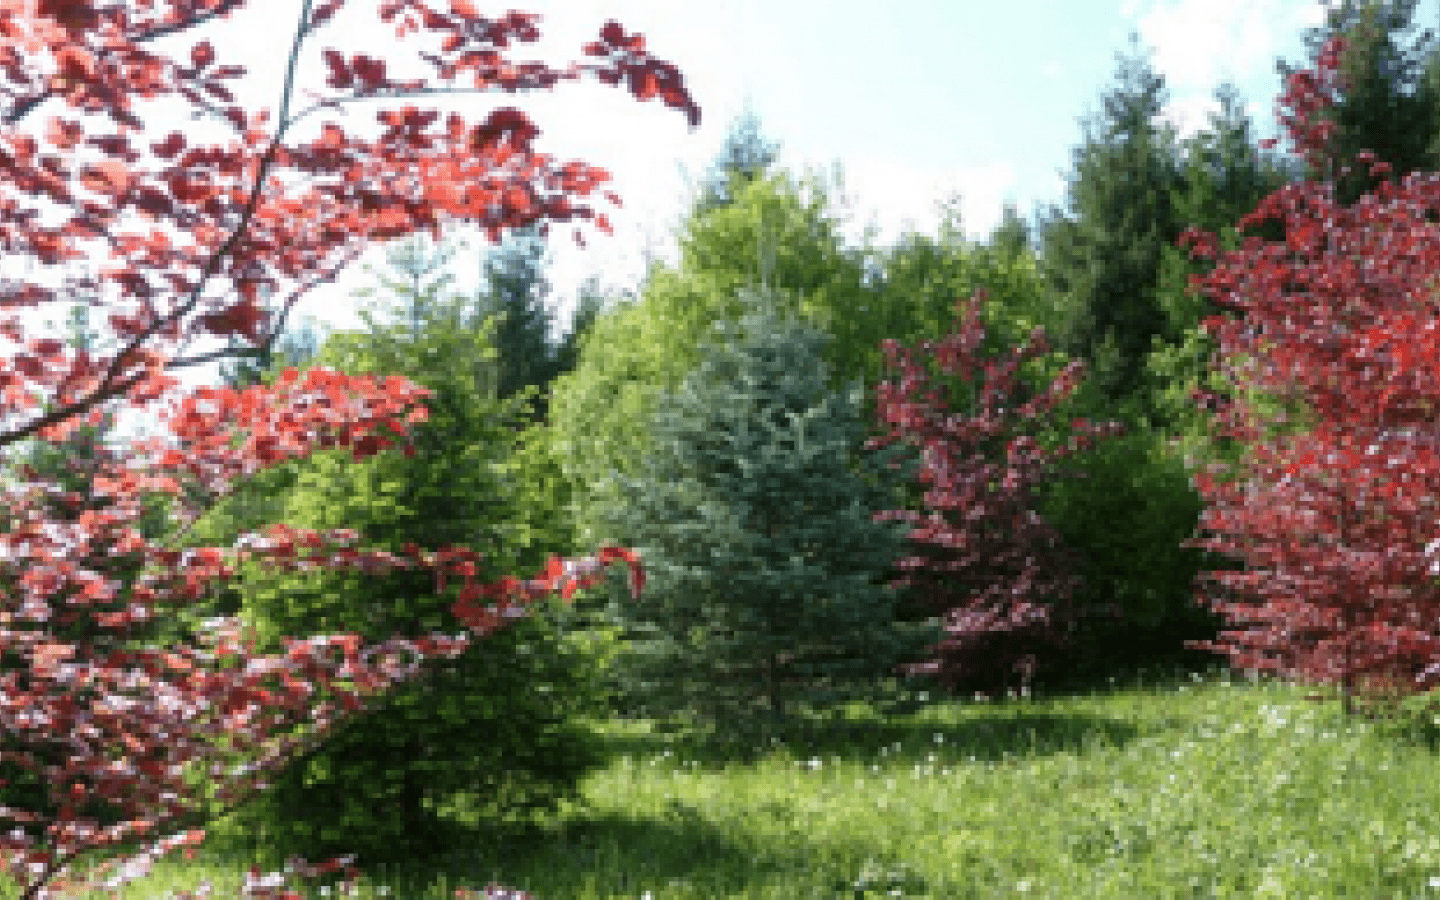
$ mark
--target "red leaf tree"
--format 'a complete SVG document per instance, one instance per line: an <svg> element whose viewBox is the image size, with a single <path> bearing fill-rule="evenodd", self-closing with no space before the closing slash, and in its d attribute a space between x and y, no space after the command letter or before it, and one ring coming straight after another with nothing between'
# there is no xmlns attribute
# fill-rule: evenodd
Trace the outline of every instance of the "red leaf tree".
<svg viewBox="0 0 1440 900"><path fill-rule="evenodd" d="M1217 640L1193 645L1223 654L1245 669L1339 687L1347 715L1353 712L1357 695L1378 707L1432 688L1440 681L1440 590L1431 577L1426 548L1439 534L1434 498L1440 493L1440 460L1432 427L1439 401L1436 275L1440 273L1440 176L1416 173L1398 186L1388 180L1348 209L1334 204L1333 183L1299 183L1279 189L1239 223L1241 228L1275 218L1284 222L1286 239L1276 244L1249 236L1240 250L1221 254L1212 235L1194 232L1181 238L1218 263L1196 286L1244 318L1211 317L1202 324L1218 341L1230 382L1301 406L1309 433L1262 434L1260 419L1242 399L1218 403L1215 423L1220 432L1251 444L1238 473L1213 463L1194 482L1208 505L1198 527L1217 535L1186 542L1244 560L1245 572L1203 572L1200 577L1228 588L1228 596L1199 596L1232 625ZM1282 118L1298 151L1324 161L1330 128L1319 116L1333 103L1341 43L1335 39L1319 54L1316 71L1293 74L1281 99ZM1382 175L1389 167L1363 152L1356 160Z"/></svg>
<svg viewBox="0 0 1440 900"><path fill-rule="evenodd" d="M186 64L145 50L145 43L230 15L241 0L178 0L134 8L75 0L40 0L1 15L7 88L0 142L0 234L6 251L54 267L108 257L121 261L105 271L68 276L60 290L17 279L0 285L0 333L17 348L0 366L0 443L62 439L109 404L149 405L174 394L176 370L270 346L298 298L358 256L367 243L459 221L480 223L494 241L503 229L590 217L607 232L606 217L570 201L609 179L603 170L533 152L537 128L516 108L497 109L480 125L408 106L378 112L382 135L367 141L327 122L312 142L284 141L292 126L314 111L434 92L429 80L394 81L377 58L325 50L333 94L292 115L294 63L309 33L334 16L344 1L300 2L277 125L236 105L226 83L246 71L220 64L208 41L193 45ZM359 459L384 449L424 417L424 390L404 380L290 370L272 387L196 390L163 416L174 442L148 441L94 480L95 492L114 501L64 522L47 519L44 484L21 485L8 496L11 529L0 536L0 775L24 773L48 789L46 809L14 809L0 799L0 860L28 899L63 886L80 856L178 830L120 868L111 885L138 877L165 851L203 839L194 778L220 778L232 807L265 787L265 778L388 685L414 675L422 658L462 651L470 634L361 646L353 634L292 641L283 657L256 657L233 620L216 622L208 644L123 651L56 639L51 627L85 618L117 633L205 598L246 557L287 567L423 565L436 571L438 591L457 580L456 618L477 636L502 625L544 592L560 590L567 598L617 560L629 562L635 593L644 585L636 554L608 547L581 561L554 559L539 580L475 584L476 553L464 548L359 550L354 532L313 533L277 525L230 548L169 549L148 544L133 526L147 494L176 497L181 530L256 471L325 447L346 446ZM693 128L700 114L674 67L648 55L640 38L609 22L584 52L599 61L556 72L539 63L511 64L495 49L538 38L534 14L483 17L463 1L440 13L419 0L386 0L379 14L403 35L423 28L442 37L439 52L419 54L445 83L466 77L477 91L545 88L589 74L685 111ZM98 359L47 336L27 337L15 310L77 297L106 297L119 351ZM136 102L171 94L228 124L235 136L227 145L197 146L178 131L132 147L144 125ZM142 554L146 566L131 585L106 577L112 553ZM251 347L184 354L196 339L237 335ZM274 316L259 306L262 289L298 284ZM79 813L97 803L120 814L120 824L103 826ZM314 725L299 737L271 741L268 736L307 720ZM109 121L107 134L77 120L76 111ZM59 224L43 224L42 201L63 210ZM303 175L304 191L285 187L285 174Z"/></svg>
<svg viewBox="0 0 1440 900"><path fill-rule="evenodd" d="M1069 599L1079 583L1074 554L1062 547L1060 535L1033 510L1032 487L1053 476L1052 459L1033 437L1015 434L1023 424L1049 412L1077 389L1085 364L1073 360L1044 393L1015 410L996 406L1014 394L1015 372L1024 361L1044 354L1048 348L1042 328L1004 361L984 361L984 380L973 415L947 414L948 402L932 391L915 401L931 375L893 339L883 343L887 366L900 371L901 382L882 381L877 392L877 415L891 433L870 439L866 446L884 446L901 439L923 448L917 479L934 487L923 496L931 515L895 510L876 513L876 520L899 519L918 523L908 536L917 546L915 555L898 561L896 568L908 573L891 584L910 589L910 602L941 618L946 635L930 660L906 668L908 674L934 676L951 691L963 686L993 691L998 682L1017 672L1027 679L1036 665L1037 649L1065 647L1067 639L1058 627L1076 619ZM957 302L957 331L939 342L925 341L917 348L939 360L942 372L969 382L981 366L979 355L985 333L978 317L985 298L982 290L969 305ZM1095 437L1124 434L1122 423L1095 425L1076 419L1069 445L1055 449L1055 460L1087 448ZM1005 462L997 462L986 449L997 441L1007 441Z"/></svg>

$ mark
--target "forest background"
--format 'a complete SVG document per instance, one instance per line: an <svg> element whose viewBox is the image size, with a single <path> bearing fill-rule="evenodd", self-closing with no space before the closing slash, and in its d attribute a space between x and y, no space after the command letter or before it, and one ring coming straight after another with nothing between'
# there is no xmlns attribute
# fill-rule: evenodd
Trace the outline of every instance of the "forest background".
<svg viewBox="0 0 1440 900"><path fill-rule="evenodd" d="M243 384L319 359L330 334L377 334L380 320L418 335L445 310L461 312L453 324L479 334L493 316L487 389L500 401L533 389L531 419L547 433L526 449L557 467L530 490L555 492L553 515L572 519L558 553L602 537L595 484L641 455L636 430L646 404L621 382L673 389L694 358L674 351L718 319L739 317L729 299L739 287L772 289L832 331L843 376L860 375L871 396L882 377L879 341L937 339L952 331L954 304L986 290L987 352L998 357L1043 326L1053 351L1028 369L1020 403L1072 358L1085 361L1090 377L1063 416L1122 421L1133 431L1129 441L1087 456L1088 487L1055 487L1038 499L1043 512L1086 557L1089 597L1116 597L1133 644L1136 624L1156 630L1146 647L1172 652L1185 640L1210 637L1215 622L1190 604L1193 572L1223 564L1178 547L1191 534L1200 506L1186 475L1206 456L1235 450L1210 443L1191 394L1195 388L1217 390L1198 323L1216 310L1187 286L1205 267L1175 245L1187 226L1222 232L1284 183L1321 176L1280 149L1259 149L1278 129L1273 115L1254 115L1238 85L1260 85L1253 97L1273 97L1284 70L1306 66L1325 37L1342 30L1354 41L1347 63L1359 76L1339 106L1337 155L1367 147L1405 172L1440 168L1440 44L1419 29L1426 7L1414 2L1346 2L1326 13L1324 4L1121 4L1122 8L1014 33L1025 57L1049 60L1034 69L1010 66L1014 91L989 92L958 120L1005 114L1014 123L1003 149L987 128L924 143L956 147L946 163L914 162L860 141L857 167L835 158L830 173L813 169L817 109L792 113L796 78L753 71L725 90L744 92L739 115L707 121L727 131L702 175L691 179L682 160L695 158L695 135L676 166L687 189L668 201L670 240L657 252L655 230L665 218L654 191L672 180L623 174L638 162L621 147L588 143L638 202L613 214L618 234L591 238L592 275L575 285L576 252L564 241L523 232L493 247L477 234L449 233L445 247L390 246L310 293L273 354L254 364L185 373L193 382ZM900 145L907 129L935 124L938 90L958 104L974 53L906 82L902 103L858 104L869 126L854 130ZM1039 176L1064 117L1045 112L1077 98L1078 75L1108 55L1112 81L1090 96L1068 169ZM276 519L293 474L255 483L208 524L216 538ZM979 47L978 35L1006 29L992 11L945 15L918 3L894 18L931 23L910 39ZM885 224L859 236L843 211L848 186L858 181L864 196L886 195ZM685 19L661 4L640 4L632 11L655 39L684 44ZM820 46L841 46L859 17L831 15L802 29ZM548 45L562 46L584 9L541 6ZM747 54L784 31L798 4L747 34ZM71 322L72 340L104 344L105 335L79 314ZM739 8L709 23L738 39L748 20ZM940 216L933 235L913 230L922 197ZM616 283L636 261L635 235L644 232L638 281ZM133 422L123 416L104 438L123 441ZM786 154L792 120L806 143ZM1072 23L1063 54L1045 50ZM708 76L700 53L695 90L703 94ZM1366 185L1344 181L1340 192L1353 200ZM1201 96L1198 83L1222 72L1226 77ZM362 315L366 301L379 301L379 320ZM1275 46L1299 47L1288 59L1269 54ZM1027 194L1037 201L1024 216L1016 199ZM910 485L906 503L917 509L919 489ZM591 132L624 133L618 122Z"/></svg>

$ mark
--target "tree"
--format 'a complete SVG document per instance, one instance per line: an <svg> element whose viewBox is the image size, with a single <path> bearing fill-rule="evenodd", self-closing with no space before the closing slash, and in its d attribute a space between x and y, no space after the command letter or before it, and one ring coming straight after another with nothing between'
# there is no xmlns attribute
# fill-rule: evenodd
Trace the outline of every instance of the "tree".
<svg viewBox="0 0 1440 900"><path fill-rule="evenodd" d="M778 155L779 143L766 142L760 131L760 121L747 100L745 109L732 123L723 147L700 186L698 198L692 206L692 215L702 216L714 210L727 207L735 203L738 189L768 175Z"/></svg>
<svg viewBox="0 0 1440 900"><path fill-rule="evenodd" d="M1304 166L1259 146L1237 90L1228 82L1215 91L1220 110L1210 115L1209 126L1185 142L1186 188L1177 197L1181 220L1190 228L1214 234L1226 250L1238 249L1246 236L1277 243L1286 239L1282 220L1250 220L1243 234L1237 224L1262 201L1282 186L1304 180ZM1225 391L1216 345L1200 323L1216 315L1232 316L1234 312L1208 299L1197 284L1215 268L1212 262L1185 252L1182 239L1166 250L1160 294L1170 323L1168 333L1180 336L1177 342L1156 343L1147 366L1156 386L1153 394L1154 426L1169 437L1173 456L1184 459L1188 468L1196 470L1206 461L1238 459L1239 447L1212 439L1208 415L1194 404L1192 396L1196 390Z"/></svg>
<svg viewBox="0 0 1440 900"><path fill-rule="evenodd" d="M877 413L890 432L868 440L866 447L886 447L901 440L920 447L924 457L918 480L933 486L923 499L932 512L927 517L905 509L877 513L878 520L896 519L918 524L910 534L911 554L898 567L906 573L893 585L909 590L928 615L940 616L946 634L930 659L907 668L907 672L936 677L947 690L997 690L1013 673L1030 679L1041 651L1063 648L1068 641L1062 629L1078 617L1068 601L1078 584L1075 555L1061 545L1055 532L1031 507L1030 488L1049 476L1048 451L1031 435L1017 435L1005 419L1034 419L1073 391L1084 369L1082 361L1070 362L1044 394L1017 407L1011 399L1014 376L1023 358L1046 352L1043 329L1036 329L1030 342L1012 351L1003 362L987 361L976 411L970 415L931 390L915 403L914 392L926 388L926 372L913 361L912 352L891 339L884 342L888 362L902 380L880 384ZM976 374L984 333L979 323L983 297L955 305L963 324L941 342L921 342L917 351L935 354L945 373L967 381ZM1069 444L1052 452L1057 459L1081 450L1095 437L1122 434L1125 426L1115 421L1097 427L1076 419ZM973 451L997 440L1005 441L1005 463L994 465L992 454Z"/></svg>
<svg viewBox="0 0 1440 900"><path fill-rule="evenodd" d="M1001 221L991 233L989 237L989 244L1003 255L1013 257L1018 256L1031 248L1030 227L1020 215L1013 202L1006 202L1003 208Z"/></svg>
<svg viewBox="0 0 1440 900"><path fill-rule="evenodd" d="M603 761L595 736L578 718L604 709L593 662L561 638L552 608L489 637L353 720L275 779L275 789L240 810L229 828L254 837L273 852L323 858L347 850L384 862L432 858L456 848L461 835L438 810L463 792L498 819L553 808L562 799L575 797L580 779ZM416 431L414 456L381 455L352 466L333 454L312 458L283 499L282 521L307 528L353 527L367 544L486 547L482 578L489 582L538 560L541 549L569 543L569 534L540 533L532 527L535 510L519 507L521 472L512 462L517 436L512 426L525 416L526 393L504 401L495 399L491 320L466 314L466 298L438 296L445 279L427 284L416 279L388 304L361 311L369 330L332 335L317 362L343 372L397 372L431 390L430 419ZM283 635L340 630L372 638L398 633L414 639L441 626L451 601L417 572L279 574L248 566L242 582L243 621L257 630L263 651L275 652ZM392 251L389 262L409 274L431 271L444 254L418 267L422 252L413 241ZM378 821L373 812L381 806L389 812Z"/></svg>
<svg viewBox="0 0 1440 900"><path fill-rule="evenodd" d="M752 309L738 328L717 321L714 338L676 394L660 398L649 427L658 452L644 461L640 479L616 476L629 504L609 508L604 526L633 540L655 581L646 603L613 603L609 612L629 637L621 666L626 702L661 716L689 711L732 732L748 733L758 713L769 727L789 720L800 708L823 709L839 701L878 696L877 685L902 663L918 659L939 634L934 625L896 623L892 590L878 583L877 574L902 553L905 529L871 521L877 506L889 500L889 490L861 481L847 464L867 429L860 417L861 392L856 384L844 395L832 392L818 348L825 335L776 314L771 298L745 293L740 299ZM903 447L861 462L878 470Z"/></svg>
<svg viewBox="0 0 1440 900"><path fill-rule="evenodd" d="M496 395L501 399L508 399L527 387L534 386L542 393L552 375L551 347L548 338L551 316L544 302L551 287L542 275L546 264L546 247L537 229L508 233L500 246L489 251L481 265L484 288L475 298L479 316L496 316L497 324L494 340L498 352L499 374ZM533 407L535 418L543 418L546 407L538 392Z"/></svg>
<svg viewBox="0 0 1440 900"><path fill-rule="evenodd" d="M196 43L184 67L139 45L217 18L240 3L156 13L43 2L6 20L39 63L8 66L4 223L8 251L51 264L121 257L98 274L69 276L60 289L15 278L4 285L5 309L120 292L109 322L120 346L114 357L71 351L51 337L29 338L14 315L0 322L8 338L23 346L5 370L0 447L33 437L54 443L101 422L106 402L152 403L174 391L174 370L236 355L231 349L180 357L170 346L202 336L244 335L257 353L275 340L257 298L280 281L328 280L367 240L438 228L443 219L477 221L490 231L595 213L570 206L569 194L587 194L605 174L574 162L557 171L529 148L536 129L518 109L500 109L475 129L453 114L436 134L437 114L409 108L380 115L385 134L369 142L326 122L317 141L281 145L292 118L288 80L273 139L262 129L267 119L235 106L225 82L244 70L220 65L209 42ZM116 498L115 509L68 523L49 519L36 490L13 492L8 508L16 525L0 536L8 627L1 641L6 700L0 731L27 748L7 755L3 765L41 777L54 812L3 808L13 826L0 839L6 867L29 899L62 882L77 856L149 836L153 829L202 825L210 811L194 798L222 764L243 761L214 799L234 804L257 792L284 759L327 735L339 704L352 712L384 686L409 675L396 654L424 657L462 652L470 638L430 637L363 648L353 635L294 642L283 657L254 657L228 622L216 631L213 648L184 645L119 654L58 637L53 630L88 614L99 628L125 629L196 601L246 556L285 566L349 566L371 571L415 563L462 581L453 612L471 630L484 634L506 621L505 611L553 589L569 594L627 551L609 547L587 561L549 560L544 578L482 586L474 580L476 552L461 548L395 553L350 547L346 535L275 527L245 548L155 548L132 528L146 491L204 497L178 515L181 530L236 481L281 460L338 445L365 459L424 416L422 390L402 379L353 378L319 369L284 373L273 386L197 390L170 409L175 443L147 442L94 481L97 494ZM642 40L611 21L586 51L604 61L560 73L539 65L477 69L474 87L546 87L590 72L699 117L675 69L644 52ZM449 33L441 55L426 57L446 80L492 55L486 45L534 39L533 15L486 19L461 3L447 15L426 14L425 28ZM234 127L239 139L226 147L193 146L178 132L148 145L158 163L133 149L130 136L144 129L131 101L171 93ZM426 92L428 82L392 82L377 59L329 50L325 57L335 95L317 107ZM77 155L86 126L63 116L49 118L42 141L21 131L30 114L50 99L109 118L127 131L94 136ZM143 552L147 567L126 610L112 614L93 609L116 589L103 574L114 552ZM152 857L204 838L197 829L162 841L127 867L117 882L142 874ZM306 36L339 10L333 2L304 8L290 56L291 67ZM80 812L94 802L112 805L123 821L106 829ZM307 717L313 724L302 740L267 741L267 735ZM311 177L312 189L297 198L280 175L287 170ZM52 228L28 193L70 212ZM64 764L45 766L37 755L64 746ZM140 233L122 230L133 210L149 219ZM491 172L504 159L519 166L503 178ZM504 604L487 610L474 602L486 595ZM286 310L314 281L289 296ZM422 24L406 16L401 32ZM200 93L229 105L212 108ZM175 233L153 230L163 219Z"/></svg>
<svg viewBox="0 0 1440 900"><path fill-rule="evenodd" d="M1440 47L1428 28L1407 48L1400 41L1415 31L1414 17L1418 0L1348 0L1327 10L1325 25L1307 30L1304 41L1310 56L1305 70L1277 58L1276 70L1287 82L1293 76L1317 68L1319 56L1331 38L1342 37L1339 63L1329 87L1331 93L1325 114L1310 118L1310 126L1333 128L1324 153L1308 160L1310 178L1335 181L1337 203L1347 207L1375 189L1379 179L1361 166L1341 175L1338 169L1366 149L1393 167L1387 176L1394 183L1413 171L1432 171L1440 167Z"/></svg>
<svg viewBox="0 0 1440 900"><path fill-rule="evenodd" d="M648 420L654 394L674 391L699 362L697 347L711 336L715 321L737 322L744 312L737 297L740 289L771 290L778 308L822 330L833 338L821 349L835 390L843 390L858 376L865 387L864 417L874 423L874 389L884 374L880 342L887 337L916 341L944 336L955 296L984 287L994 292L985 314L998 333L1024 335L1033 327L1018 308L1021 295L1039 284L1030 258L992 267L987 264L959 265L943 273L920 263L878 278L875 270L892 259L870 247L845 248L824 180L812 173L798 183L789 173L781 172L741 188L733 205L687 219L680 230L681 259L678 268L655 266L636 300L601 313L586 341L576 370L555 380L551 420L557 456L575 493L573 511L582 543L605 534L591 519L592 504L626 501L606 496L602 481L611 469L638 478L638 464L654 451L640 424ZM897 502L916 501L919 491L896 481ZM1033 364L1053 376L1064 364L1056 357ZM948 250L933 254L950 259L964 254ZM997 349L1006 349L1005 338L994 338Z"/></svg>
<svg viewBox="0 0 1440 900"><path fill-rule="evenodd" d="M1440 403L1431 373L1438 353L1433 323L1440 296L1440 248L1433 221L1440 204L1440 177L1409 176L1399 188L1382 180L1375 194L1345 206L1331 183L1288 185L1265 200L1245 221L1282 217L1290 239L1280 251L1258 242L1237 251L1222 252L1212 235L1193 234L1197 252L1220 261L1203 285L1213 298L1244 314L1240 321L1215 316L1204 324L1218 336L1231 381L1271 401L1273 409L1256 412L1245 398L1220 407L1216 427L1252 444L1242 467L1211 466L1195 480L1209 504L1200 526L1216 535L1195 542L1245 560L1245 573L1204 573L1226 593L1204 599L1224 615L1231 630L1204 646L1247 668L1339 687L1347 715L1359 701L1379 710L1434 687L1440 674L1440 637L1434 624L1440 609L1440 587L1433 578L1434 504L1439 458L1428 428ZM1341 68L1338 38L1321 48L1316 71L1292 79L1283 101L1292 142L1312 159L1336 153L1327 124L1333 97L1326 89ZM1353 161L1378 177L1388 168L1363 152Z"/></svg>
<svg viewBox="0 0 1440 900"><path fill-rule="evenodd" d="M1041 224L1044 272L1067 319L1054 336L1060 351L1087 361L1092 389L1116 410L1128 399L1133 405L1144 397L1144 364L1155 337L1169 338L1169 323L1157 293L1165 249L1174 244L1185 227L1179 218L1174 196L1184 185L1174 130L1156 122L1167 100L1164 77L1154 73L1133 32L1131 54L1118 56L1117 85L1102 97L1103 114L1085 120L1083 144L1073 151L1074 172L1067 189L1068 214L1052 206Z"/></svg>

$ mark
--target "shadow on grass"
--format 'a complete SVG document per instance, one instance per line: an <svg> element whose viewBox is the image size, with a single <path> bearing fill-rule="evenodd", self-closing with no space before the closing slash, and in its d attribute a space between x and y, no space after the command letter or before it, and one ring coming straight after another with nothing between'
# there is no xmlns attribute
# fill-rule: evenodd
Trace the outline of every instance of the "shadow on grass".
<svg viewBox="0 0 1440 900"><path fill-rule="evenodd" d="M963 716L895 717L857 714L855 707L841 715L797 717L775 727L753 731L736 726L646 732L634 727L606 736L607 749L615 756L650 757L666 754L715 770L731 765L750 765L775 754L869 764L881 756L904 764L921 763L939 747L982 761L999 761L1019 755L1076 751L1097 743L1119 747L1141 736L1139 728L1132 723L1096 715L1053 713L1024 702L1000 702L967 710Z"/></svg>

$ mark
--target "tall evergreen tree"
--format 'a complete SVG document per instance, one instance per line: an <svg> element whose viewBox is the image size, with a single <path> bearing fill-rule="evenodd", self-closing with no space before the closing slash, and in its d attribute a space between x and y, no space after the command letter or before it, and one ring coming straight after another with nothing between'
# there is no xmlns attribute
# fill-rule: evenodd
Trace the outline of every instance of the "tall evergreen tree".
<svg viewBox="0 0 1440 900"><path fill-rule="evenodd" d="M1124 403L1135 404L1153 338L1166 336L1170 325L1157 293L1165 253L1184 229L1174 197L1184 184L1175 131L1158 121L1167 99L1164 78L1153 71L1133 32L1131 53L1118 55L1117 84L1102 97L1102 114L1085 120L1083 143L1073 151L1074 169L1067 190L1068 213L1051 206L1042 226L1043 268L1067 320L1055 338L1061 351L1086 361L1091 375L1086 382L1116 410Z"/></svg>
<svg viewBox="0 0 1440 900"><path fill-rule="evenodd" d="M1178 220L1185 226L1217 234L1223 245L1236 250L1247 235L1269 240L1283 240L1283 225L1273 221L1250 227L1242 236L1236 223L1255 209L1264 198L1286 184L1304 177L1303 165L1298 160L1260 148L1237 88L1227 81L1216 90L1217 111L1210 113L1208 127L1184 141L1184 187L1174 194ZM1164 342L1151 353L1154 427L1169 432L1195 433L1205 429L1204 416L1190 399L1190 389L1200 383L1209 383L1214 343L1198 327L1207 317L1234 315L1191 288L1191 277L1209 272L1214 263L1192 260L1188 248L1173 245L1165 250L1159 281L1159 300L1169 321Z"/></svg>
<svg viewBox="0 0 1440 900"><path fill-rule="evenodd" d="M1413 171L1433 171L1440 167L1440 47L1430 29L1418 34L1407 48L1403 43L1418 27L1414 21L1418 0L1347 0L1327 10L1325 24L1307 30L1304 39L1312 64L1329 37L1341 34L1349 44L1340 61L1345 84L1339 104L1325 117L1336 123L1336 132L1319 168L1308 173L1315 180L1335 180L1337 202L1348 207L1376 187L1381 179L1396 181ZM1355 165L1348 174L1340 174L1339 166L1351 164L1357 152L1368 149L1394 168L1388 176L1370 176L1367 166ZM1284 78L1298 67L1277 58L1277 70Z"/></svg>
<svg viewBox="0 0 1440 900"><path fill-rule="evenodd" d="M877 687L900 663L918 660L940 634L934 623L897 624L893 591L877 574L902 553L907 529L871 519L889 500L888 492L862 480L849 464L868 426L861 418L861 389L833 393L819 347L827 338L817 330L779 317L771 297L746 293L741 299L753 310L738 325L717 320L700 364L675 394L660 399L650 425L657 452L644 461L639 479L616 474L629 501L609 508L606 525L642 551L651 585L642 599L613 601L608 612L632 638L620 664L623 696L658 715L693 712L736 733L762 715L773 725L800 708L877 695ZM897 459L895 448L866 456L860 463L892 478L884 464Z"/></svg>
<svg viewBox="0 0 1440 900"><path fill-rule="evenodd" d="M723 147L700 186L698 198L693 207L694 214L701 215L733 204L741 187L767 175L778 156L779 142L766 142L760 130L760 121L747 102L745 109L732 124Z"/></svg>
<svg viewBox="0 0 1440 900"><path fill-rule="evenodd" d="M548 410L545 387L555 375L549 333L552 315L544 302L552 287L543 276L547 261L547 246L536 225L525 229L508 231L499 245L488 250L481 262L482 287L474 300L480 315L496 317L494 344L498 353L497 398L510 399L529 385L538 389L531 403L532 419L544 419Z"/></svg>

